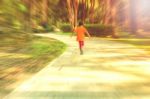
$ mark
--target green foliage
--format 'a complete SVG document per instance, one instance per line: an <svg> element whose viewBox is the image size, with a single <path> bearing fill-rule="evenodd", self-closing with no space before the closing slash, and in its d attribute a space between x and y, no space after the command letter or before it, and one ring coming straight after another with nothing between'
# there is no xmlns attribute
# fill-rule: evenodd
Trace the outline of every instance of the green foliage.
<svg viewBox="0 0 150 99"><path fill-rule="evenodd" d="M53 26L48 25L44 27L40 26L36 27L38 28L34 28L31 30L35 33L47 32L51 32L55 30L54 29Z"/></svg>
<svg viewBox="0 0 150 99"><path fill-rule="evenodd" d="M24 24L24 21L26 21L23 16L22 12L24 12L21 10L25 10L25 6L18 0L17 1L11 0L3 0L3 2L1 2L0 7L0 22L3 28L4 27L9 27L17 30L19 29L23 29L21 28Z"/></svg>
<svg viewBox="0 0 150 99"><path fill-rule="evenodd" d="M113 32L113 27L108 25L96 24L86 24L85 26L91 35L96 36L106 36L113 35L114 31Z"/></svg>
<svg viewBox="0 0 150 99"><path fill-rule="evenodd" d="M19 2L18 7L21 12L27 12L28 10L26 6L20 3Z"/></svg>
<svg viewBox="0 0 150 99"><path fill-rule="evenodd" d="M72 32L72 28L70 24L62 24L61 23L60 28L63 32Z"/></svg>
<svg viewBox="0 0 150 99"><path fill-rule="evenodd" d="M49 9L49 18L50 16L49 20L51 24L56 25L58 21L59 22L61 23L62 22L66 22L68 19L68 15L67 17L68 11L67 12L66 2L63 0L49 0L49 6L50 4Z"/></svg>
<svg viewBox="0 0 150 99"><path fill-rule="evenodd" d="M86 24L85 26L89 32L92 36L106 36L113 35L114 31L113 32L113 28L114 27L100 24ZM72 29L70 24L62 24L61 26L60 24L60 29L64 32L72 32Z"/></svg>
<svg viewBox="0 0 150 99"><path fill-rule="evenodd" d="M29 50L29 52L34 58L48 54L52 54L51 55L58 53L59 51L62 52L63 51L65 47L64 44L52 39L51 40L48 38L35 37L37 38L35 39L41 39L37 41L34 40L31 44L28 50ZM47 42L48 41L50 42ZM51 42L53 43L50 43Z"/></svg>

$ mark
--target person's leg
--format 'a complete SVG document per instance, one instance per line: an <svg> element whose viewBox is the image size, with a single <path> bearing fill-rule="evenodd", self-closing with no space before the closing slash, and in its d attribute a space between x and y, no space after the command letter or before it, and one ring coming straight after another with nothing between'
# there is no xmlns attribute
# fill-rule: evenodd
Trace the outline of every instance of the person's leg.
<svg viewBox="0 0 150 99"><path fill-rule="evenodd" d="M81 54L82 56L83 52L84 41L79 41L80 54Z"/></svg>

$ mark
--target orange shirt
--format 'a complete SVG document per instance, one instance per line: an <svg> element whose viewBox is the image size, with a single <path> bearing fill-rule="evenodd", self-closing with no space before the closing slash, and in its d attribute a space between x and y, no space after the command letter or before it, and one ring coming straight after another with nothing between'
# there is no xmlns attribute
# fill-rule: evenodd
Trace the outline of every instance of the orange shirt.
<svg viewBox="0 0 150 99"><path fill-rule="evenodd" d="M77 41L84 41L85 32L87 31L86 28L85 28L82 26L78 27L75 29L75 31L77 34Z"/></svg>

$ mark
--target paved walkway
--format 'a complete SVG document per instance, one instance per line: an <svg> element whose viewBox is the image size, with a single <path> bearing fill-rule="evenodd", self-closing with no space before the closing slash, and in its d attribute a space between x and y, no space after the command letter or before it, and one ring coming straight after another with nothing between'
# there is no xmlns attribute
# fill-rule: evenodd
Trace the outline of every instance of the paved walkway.
<svg viewBox="0 0 150 99"><path fill-rule="evenodd" d="M51 34L40 34L40 36L52 37L53 38L58 39L64 42L69 46L66 52L52 62L45 68L38 73L30 79L22 84L9 95L3 99L150 99L150 57L143 50L137 49L133 46L128 44L123 44L102 39L94 38L90 40L87 38L86 42L85 51L85 55L79 55L79 51L77 47L77 43L74 38L71 38L66 36Z"/></svg>

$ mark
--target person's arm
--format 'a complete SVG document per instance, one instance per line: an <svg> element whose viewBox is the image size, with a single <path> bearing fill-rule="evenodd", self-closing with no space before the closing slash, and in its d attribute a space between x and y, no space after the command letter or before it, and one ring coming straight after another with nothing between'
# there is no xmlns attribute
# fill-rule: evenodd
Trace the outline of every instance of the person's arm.
<svg viewBox="0 0 150 99"><path fill-rule="evenodd" d="M88 31L86 29L86 32L85 32L88 37L90 38L91 37Z"/></svg>

